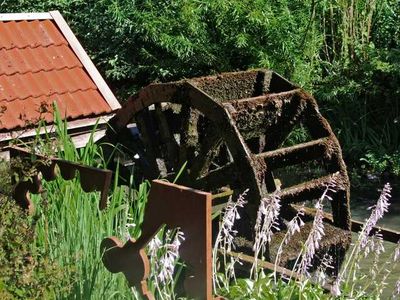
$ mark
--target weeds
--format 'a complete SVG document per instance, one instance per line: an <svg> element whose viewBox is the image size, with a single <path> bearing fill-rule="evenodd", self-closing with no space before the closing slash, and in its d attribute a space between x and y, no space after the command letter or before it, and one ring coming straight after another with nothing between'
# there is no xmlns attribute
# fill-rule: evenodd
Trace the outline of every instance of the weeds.
<svg viewBox="0 0 400 300"><path fill-rule="evenodd" d="M68 269L71 274L73 274L73 267L70 265L61 266L57 260L50 258L43 248L37 246L35 242L35 223L33 219L27 217L26 213L16 206L12 199L1 194L0 199L0 294L0 298L5 300L12 299L52 299L56 298L56 292L61 295L68 292L71 286L62 284L63 272Z"/></svg>

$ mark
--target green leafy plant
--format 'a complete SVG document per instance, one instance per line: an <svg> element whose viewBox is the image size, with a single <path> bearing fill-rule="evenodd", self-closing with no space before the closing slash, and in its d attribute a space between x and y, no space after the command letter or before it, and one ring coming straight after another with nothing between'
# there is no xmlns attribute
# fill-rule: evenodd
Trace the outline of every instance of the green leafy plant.
<svg viewBox="0 0 400 300"><path fill-rule="evenodd" d="M63 285L63 273L66 269L70 269L73 276L73 269L71 265L64 265L63 267L54 260L40 247L36 246L35 224L35 220L31 218L15 204L15 202L3 193L0 197L0 299L55 299L56 292L61 295L68 292L70 285ZM10 171L1 175L10 177Z"/></svg>
<svg viewBox="0 0 400 300"><path fill-rule="evenodd" d="M373 152L367 152L364 158L360 158L361 161L366 163L371 171L375 172L393 174L400 177L400 152L396 152L390 156L389 154L379 155Z"/></svg>

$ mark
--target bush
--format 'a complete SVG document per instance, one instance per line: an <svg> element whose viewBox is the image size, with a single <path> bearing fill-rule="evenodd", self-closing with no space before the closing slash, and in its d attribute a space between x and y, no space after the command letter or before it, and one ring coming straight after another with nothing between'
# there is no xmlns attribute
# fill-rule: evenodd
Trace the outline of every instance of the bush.
<svg viewBox="0 0 400 300"><path fill-rule="evenodd" d="M62 291L68 289L68 287L62 287L63 270L60 265L51 260L46 253L35 245L35 229L34 220L26 215L10 198L4 195L0 195L0 267L0 299L51 299L55 298L54 290Z"/></svg>

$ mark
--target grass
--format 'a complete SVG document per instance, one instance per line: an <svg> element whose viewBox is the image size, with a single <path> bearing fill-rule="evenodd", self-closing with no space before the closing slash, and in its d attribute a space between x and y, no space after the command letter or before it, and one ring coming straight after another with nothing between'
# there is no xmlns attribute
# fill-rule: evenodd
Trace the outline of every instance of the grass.
<svg viewBox="0 0 400 300"><path fill-rule="evenodd" d="M64 269L63 284L69 287L67 294L57 294L56 299L132 299L132 294L121 274L113 275L105 269L101 261L100 244L105 237L114 235L124 240L128 234L127 222L140 224L142 215L140 213L147 196L148 184L144 182L137 191L118 185L118 177L117 175L108 199L109 205L105 211L99 211L99 192L84 193L77 178L67 182L60 177L51 182L44 182L44 194L33 197L37 210L35 218L37 222L36 227L36 246L48 253L51 259L58 262ZM67 160L80 162L86 164L94 164L98 167L104 167L100 149L91 140L86 148L76 150L66 132L66 125L58 118L56 122L56 133L58 137L55 149L57 155ZM134 228L129 234L137 237L140 233L139 228ZM46 140L37 140L38 145L46 144ZM133 215L132 210L138 212ZM128 217L134 219L129 221Z"/></svg>

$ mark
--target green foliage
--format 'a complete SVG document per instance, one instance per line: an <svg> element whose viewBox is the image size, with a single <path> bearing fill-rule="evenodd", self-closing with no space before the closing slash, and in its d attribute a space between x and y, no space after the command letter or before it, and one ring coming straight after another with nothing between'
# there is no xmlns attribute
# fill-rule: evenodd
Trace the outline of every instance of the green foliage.
<svg viewBox="0 0 400 300"><path fill-rule="evenodd" d="M352 163L358 163L360 158L370 151L390 155L396 152L400 143L399 119L400 111L397 99L400 95L399 40L400 24L399 20L400 4L397 0L374 1L356 0L349 3L344 1L334 1L325 4L323 11L325 18L321 26L326 33L324 42L323 63L325 76L316 86L315 91L324 112L337 132L347 157Z"/></svg>
<svg viewBox="0 0 400 300"><path fill-rule="evenodd" d="M400 152L396 152L392 155L384 154L377 154L373 152L369 152L360 160L366 163L371 171L375 172L393 174L400 177Z"/></svg>
<svg viewBox="0 0 400 300"><path fill-rule="evenodd" d="M9 1L1 0L0 7L1 12L42 11L59 9L94 61L121 99L152 81L167 81L225 71L263 67L273 69L316 94L317 98L339 136L348 157L355 163L369 150L379 153L391 154L398 150L400 129L398 99L400 95L399 37L400 31L400 5L398 0L371 1L367 0L344 1L340 0L329 1L215 0L206 1L188 0L160 1L150 0L88 0L57 0Z"/></svg>
<svg viewBox="0 0 400 300"><path fill-rule="evenodd" d="M322 108L338 134L348 158L356 164L368 150L389 155L398 150L400 129L398 99L400 95L399 37L400 31L400 5L398 0L387 0L377 1L363 0L345 1L341 0L327 1L219 0L202 1L190 0L157 1L153 0L73 0L26 0L10 1L0 0L0 11L5 12L38 11L60 10L85 48L122 101L127 95L153 81L167 81L219 72L263 67L273 69L316 94Z"/></svg>
<svg viewBox="0 0 400 300"><path fill-rule="evenodd" d="M44 252L42 248L36 246L35 241L35 220L30 219L8 196L0 195L0 202L0 291L0 299L55 299L55 289L60 295L68 291L69 285L63 285L63 272L68 266L61 267L58 263L51 259L48 254ZM9 173L2 173L2 177L6 176L10 178Z"/></svg>
<svg viewBox="0 0 400 300"><path fill-rule="evenodd" d="M30 1L20 0L15 2L3 2L0 7L3 12L60 10L97 65L116 88L133 90L155 80L164 81L218 72L257 67L267 67L277 71L299 83L309 85L318 73L317 58L322 39L310 21L310 0L305 1L237 0L215 0L207 1L185 0L163 1L147 0L133 1L119 0L85 1L81 0L69 1L39 0Z"/></svg>
<svg viewBox="0 0 400 300"><path fill-rule="evenodd" d="M119 236L123 241L128 234L137 237L140 233L140 225L143 218L144 203L147 198L147 183L143 183L139 188L139 192L118 185L118 172L109 199L109 205L105 211L99 211L99 204L100 198L97 192L87 193L83 191L78 178L68 181L63 180L59 175L56 180L49 182L43 181L43 188L47 192L37 196L32 196L36 207L36 212L34 217L36 221L36 245L53 260L58 262L63 268L62 284L69 287L68 292L61 289L54 290L54 298L59 299L129 299L134 297L127 285L123 275L116 276L105 269L101 260L100 243L107 236ZM76 149L66 131L67 126L66 122L62 121L56 108L55 113L56 140L52 142L46 138L42 139L38 137L35 142L35 147L67 160L99 167L105 166L99 145L94 144L91 137L87 146L81 149ZM127 222L137 224L132 233L128 231ZM135 214L129 215L133 209ZM73 264L74 268L67 268ZM52 147L47 147L50 143Z"/></svg>
<svg viewBox="0 0 400 300"><path fill-rule="evenodd" d="M400 68L399 64L400 52L381 50L370 48L368 52L368 59L362 63L354 63L343 69L339 64L332 67L332 75L325 77L317 93L317 97L322 100L322 108L336 130L345 150L346 155L355 161L364 156L366 152L371 151L390 155L396 152L400 143L400 125L399 121L400 109L398 101L393 100L399 98Z"/></svg>

